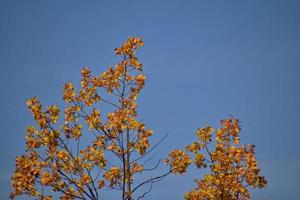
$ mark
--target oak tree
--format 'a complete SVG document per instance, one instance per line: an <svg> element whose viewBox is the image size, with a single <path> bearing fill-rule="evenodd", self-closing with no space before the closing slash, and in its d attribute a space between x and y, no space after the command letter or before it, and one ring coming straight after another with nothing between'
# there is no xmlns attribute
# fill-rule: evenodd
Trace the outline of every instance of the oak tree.
<svg viewBox="0 0 300 200"><path fill-rule="evenodd" d="M175 150L171 152L166 162L169 163L182 171L185 171L187 166L191 163L191 159L195 167L203 170L208 168L207 172L203 178L195 180L197 187L189 192L185 193L184 198L187 200L245 200L250 199L249 187L256 188L261 188L266 187L267 182L264 177L260 175L260 170L255 155L255 145L240 145L240 140L239 133L241 129L239 123L238 119L232 117L227 119L221 120L221 127L216 130L214 130L211 126L200 128L196 131L197 140L186 146L185 150ZM179 151L183 158L182 160L178 160L178 155ZM192 160L188 155L189 152L191 154Z"/></svg>
<svg viewBox="0 0 300 200"><path fill-rule="evenodd" d="M43 200L49 200L55 198L48 194L46 188L51 188L53 192L58 193L60 199L64 200L79 199L100 199L102 189L106 187L120 191L120 199L125 200L140 199L146 195L152 187L152 184L171 173L171 168L164 173L156 176L152 176L135 184L135 177L143 172L155 169L159 162L153 167L146 168L147 155L158 145L151 146L149 137L153 135L153 131L147 128L144 122L138 119L136 100L144 86L146 77L142 73L142 65L136 56L136 50L144 44L140 37L131 37L119 48L115 48L115 54L121 58L120 62L113 67L109 67L106 71L99 75L93 76L90 69L86 67L81 70L81 87L78 91L71 82L65 83L63 91L63 100L68 104L63 111L63 118L59 120L61 110L55 105L51 105L44 109L39 100L34 96L27 101L27 105L37 125L27 127L26 142L26 153L16 158L16 168L12 178L13 191L10 195L10 199L23 194L36 197ZM83 135L88 135L91 140L87 146L82 146L81 141ZM147 184L149 189L144 192L137 191ZM104 104L111 108L99 109Z"/></svg>

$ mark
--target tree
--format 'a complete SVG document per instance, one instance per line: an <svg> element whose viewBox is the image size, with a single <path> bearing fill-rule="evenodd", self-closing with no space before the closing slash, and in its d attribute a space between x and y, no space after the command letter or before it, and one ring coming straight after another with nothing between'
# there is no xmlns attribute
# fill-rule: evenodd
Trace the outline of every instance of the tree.
<svg viewBox="0 0 300 200"><path fill-rule="evenodd" d="M135 54L137 48L144 46L140 37L134 38L130 37L120 48L115 48L115 54L123 59L114 67L109 67L107 71L98 76L92 76L90 69L85 67L81 71L81 88L77 93L75 88L71 82L64 84L63 100L68 104L64 111L64 119L59 121L60 109L54 105L49 106L45 111L37 98L33 97L26 102L36 122L36 127L32 126L27 128L26 141L26 153L16 158L16 168L12 178L13 192L9 195L12 200L15 196L24 194L46 200L53 199L51 195L46 194L46 188L50 188L60 195L60 199L66 200L75 199L100 199L99 191L105 187L120 190L122 200L140 199L146 195L148 191L137 196L137 190L149 183L149 190L152 188L152 184L171 173L172 167L165 173L134 184L134 178L139 174L156 168L159 162L152 168L146 168L144 163L150 153L158 144L150 146L149 137L154 134L143 122L137 119L137 105L136 101L140 92L144 86L146 77L142 73L142 66ZM91 143L87 146L82 148L80 141L83 135L89 135L88 138L92 137ZM103 104L110 106L110 112L107 108L100 111L99 107ZM83 130L88 129L89 133Z"/></svg>
<svg viewBox="0 0 300 200"><path fill-rule="evenodd" d="M203 179L196 179L197 188L185 194L184 198L187 200L239 200L250 199L250 194L247 187L262 188L266 186L267 182L264 177L260 175L260 171L254 153L255 145L239 145L240 141L239 134L240 130L239 120L235 118L230 118L221 120L221 127L215 131L212 127L199 128L196 132L196 134L199 139L186 147L186 151L193 154L193 162L196 167L200 169L209 167L209 172L205 175ZM167 161L174 160L171 152L170 157ZM210 150L209 146L215 146L214 150ZM212 139L213 133L215 133L214 142Z"/></svg>
<svg viewBox="0 0 300 200"><path fill-rule="evenodd" d="M147 162L151 159L150 154L161 142L151 145L149 139L153 134L153 130L146 128L145 123L138 119L136 100L144 86L146 77L142 73L142 65L136 56L136 50L143 45L141 38L130 38L119 48L115 48L115 54L121 57L121 61L98 76L92 76L90 69L86 67L81 70L81 87L78 92L71 82L65 83L63 91L63 99L67 104L61 119L59 107L51 105L44 110L39 100L34 96L27 101L27 105L37 125L27 127L25 154L16 158L16 168L12 178L12 191L9 198L13 199L20 195L29 195L41 200L50 200L54 198L51 194L56 193L61 200L83 199L100 200L103 188L109 188L120 192L120 199L125 200L142 199L152 188L152 184L172 173L183 175L192 162L190 152L194 155L194 164L199 168L205 168L209 165L211 170L210 174L206 175L203 180L196 180L197 188L185 194L185 200L220 199L224 200L235 199L246 199L251 198L244 182L253 187L265 187L266 181L259 173L254 154L254 146L238 146L239 140L238 134L240 130L237 119L231 118L222 121L222 127L216 131L215 150L210 152L208 145L213 143L212 138L213 129L209 127L199 129L196 133L198 140L187 146L186 150L174 149L164 161L168 166L168 170L164 173L137 181L136 177L147 171L155 170L160 165L160 160L152 167L147 166ZM82 140L89 141L87 146L82 145ZM144 186L148 186L148 190L140 191ZM206 151L206 155L201 151Z"/></svg>

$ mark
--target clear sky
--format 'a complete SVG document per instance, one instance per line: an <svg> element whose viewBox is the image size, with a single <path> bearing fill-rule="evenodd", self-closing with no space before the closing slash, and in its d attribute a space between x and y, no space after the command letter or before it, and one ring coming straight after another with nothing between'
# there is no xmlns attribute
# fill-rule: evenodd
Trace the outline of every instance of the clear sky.
<svg viewBox="0 0 300 200"><path fill-rule="evenodd" d="M79 71L84 66L88 66L97 75L109 66L118 62L112 51L130 36L141 35L146 45L138 52L138 56L144 64L144 71L147 76L146 86L139 100L139 114L146 124L156 132L155 138L159 138L169 131L169 137L158 150L157 157L163 157L174 148L183 146L195 140L194 131L199 127L206 125L217 126L220 119L233 115L242 121L242 143L256 144L257 156L261 168L269 183L267 189L252 192L254 200L263 197L272 200L282 199L291 200L300 199L300 135L299 131L300 105L300 1L253 0L249 1L235 1L133 0L108 1L50 0L19 0L0 0L0 89L1 93L0 104L1 143L0 148L0 199L6 199L10 189L10 180L14 167L14 157L24 152L26 126L33 123L31 115L27 110L25 102L30 97L35 95L46 105L53 104L64 105L61 96L64 82L71 81L79 83ZM193 179L202 175L194 170L183 177L172 176L155 185L150 195L144 199L173 200L182 199L183 193L194 187Z"/></svg>

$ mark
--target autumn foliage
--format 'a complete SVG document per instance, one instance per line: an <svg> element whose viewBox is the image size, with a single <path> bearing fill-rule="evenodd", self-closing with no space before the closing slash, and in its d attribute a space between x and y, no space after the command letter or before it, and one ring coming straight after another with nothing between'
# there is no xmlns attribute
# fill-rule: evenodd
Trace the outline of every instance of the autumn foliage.
<svg viewBox="0 0 300 200"><path fill-rule="evenodd" d="M195 180L197 187L191 191L186 193L184 197L187 200L207 199L216 200L220 199L225 200L229 200L234 199L239 200L250 199L250 195L248 187L258 188L262 188L266 186L267 182L264 177L260 175L260 171L254 153L254 145L239 145L240 141L239 134L240 131L239 120L234 118L221 120L221 127L215 131L212 127L199 128L196 133L198 140L185 147L187 151L193 154L193 162L196 167L200 169L205 168L209 168L209 172L201 179L197 179ZM212 150L208 147L215 146Z"/></svg>
<svg viewBox="0 0 300 200"><path fill-rule="evenodd" d="M240 127L237 119L231 118L222 120L221 127L215 131L210 127L198 129L196 133L198 140L187 146L185 150L179 149L174 149L164 161L167 166L165 172L138 182L134 178L147 171L155 170L159 163L153 167L147 168L145 161L153 149L157 146L150 143L150 138L154 133L138 118L136 101L145 84L146 77L142 73L142 65L136 56L136 50L143 45L141 38L130 38L119 48L115 48L115 54L122 58L119 63L97 76L92 75L90 69L86 67L81 70L81 86L78 91L71 82L65 83L63 91L63 99L67 104L63 111L53 104L45 109L36 97L29 98L27 105L37 125L27 127L26 140L26 150L25 154L16 158L16 168L12 178L12 186L13 190L10 195L11 200L20 195L33 196L41 200L49 200L57 197L62 200L83 199L100 199L102 190L109 188L120 192L120 199L125 200L142 199L152 188L152 184L172 173L184 175L188 168L192 163L200 169L209 167L210 171L203 179L196 180L197 187L184 195L185 200L220 199L249 199L250 195L247 186L263 188L267 183L259 173L259 169L255 158L253 145L239 145L239 135ZM87 146L81 144L85 135L91 141ZM215 145L215 149L210 150L210 145ZM99 109L104 106L109 109ZM144 189L148 184L148 190ZM212 137L215 132L215 138Z"/></svg>

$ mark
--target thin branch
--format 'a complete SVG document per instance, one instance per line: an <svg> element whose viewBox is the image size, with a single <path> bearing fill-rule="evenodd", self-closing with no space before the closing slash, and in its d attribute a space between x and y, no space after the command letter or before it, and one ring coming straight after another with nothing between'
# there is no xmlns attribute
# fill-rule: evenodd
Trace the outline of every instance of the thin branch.
<svg viewBox="0 0 300 200"><path fill-rule="evenodd" d="M161 161L160 158L157 163L154 167L150 168L146 168L142 171L151 171L157 168L159 165Z"/></svg>
<svg viewBox="0 0 300 200"><path fill-rule="evenodd" d="M155 157L155 155L152 156L143 162L142 165L145 165Z"/></svg>
<svg viewBox="0 0 300 200"><path fill-rule="evenodd" d="M97 198L95 199L98 199L98 193L94 182L89 169L87 169L87 171L92 183L92 186L95 192ZM94 195L93 194L93 196L94 196Z"/></svg>
<svg viewBox="0 0 300 200"><path fill-rule="evenodd" d="M84 196L81 191L81 190L77 184L76 182L75 182L66 175L60 170L57 171L71 183L74 185L75 185L75 186L80 193L82 197L83 196L84 198ZM87 195L88 197L92 199L92 197L84 190L83 189L83 193Z"/></svg>
<svg viewBox="0 0 300 200"><path fill-rule="evenodd" d="M86 200L87 199L83 196L81 197L67 192L54 185L50 185L50 186L63 193L66 195L74 197L80 199ZM42 185L42 184L38 179L37 181L38 183Z"/></svg>
<svg viewBox="0 0 300 200"><path fill-rule="evenodd" d="M168 172L162 175L152 178L149 179L141 183L135 187L132 191L133 194L137 189L146 184L150 182L160 180L165 177L171 173L172 173L172 172L171 168Z"/></svg>
<svg viewBox="0 0 300 200"><path fill-rule="evenodd" d="M102 101L117 108L119 109L120 107L117 105L109 101L104 99L103 100L102 96L100 101Z"/></svg>
<svg viewBox="0 0 300 200"><path fill-rule="evenodd" d="M132 161L131 160L131 164L143 158L150 153L157 147L168 137L168 133L166 134L165 135L157 144L156 144L151 148L150 149L149 151L148 151L144 154L138 158Z"/></svg>
<svg viewBox="0 0 300 200"><path fill-rule="evenodd" d="M149 189L140 196L136 199L139 200L143 198L152 190L153 186L153 182L152 180L149 188Z"/></svg>

